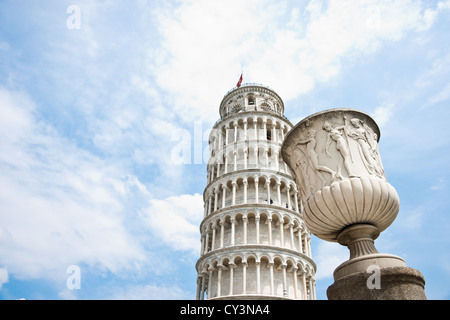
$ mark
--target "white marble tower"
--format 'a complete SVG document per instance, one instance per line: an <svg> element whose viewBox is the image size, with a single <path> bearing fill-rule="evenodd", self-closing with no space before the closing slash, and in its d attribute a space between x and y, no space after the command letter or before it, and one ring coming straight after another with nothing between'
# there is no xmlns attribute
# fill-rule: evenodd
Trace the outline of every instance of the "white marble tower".
<svg viewBox="0 0 450 320"><path fill-rule="evenodd" d="M299 200L297 187L288 167L283 161L280 152L281 144L292 125L284 116L284 103L277 93L265 86L257 84L244 84L238 88L234 88L225 95L220 105L220 119L214 126L210 135L210 157L207 167L207 184L204 191L204 218L200 226L201 238L201 252L196 267L198 273L196 299L315 299L315 276L316 266L311 257L310 234L304 223Z"/></svg>

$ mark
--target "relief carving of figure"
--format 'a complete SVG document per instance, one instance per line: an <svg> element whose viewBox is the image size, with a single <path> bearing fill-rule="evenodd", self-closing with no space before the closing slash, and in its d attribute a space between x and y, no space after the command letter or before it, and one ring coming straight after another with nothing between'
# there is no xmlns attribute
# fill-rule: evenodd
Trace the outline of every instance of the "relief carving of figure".
<svg viewBox="0 0 450 320"><path fill-rule="evenodd" d="M336 178L337 173L325 166L319 164L318 159L318 155L315 150L317 142L315 138L317 131L312 129L313 130L309 130L307 134L308 138L304 140L299 141L296 145L306 145L306 153L310 161L312 168L317 171L328 172L331 176L331 182L333 182ZM326 183L325 179L319 174L318 175L325 186ZM337 176L340 177L340 175Z"/></svg>
<svg viewBox="0 0 450 320"><path fill-rule="evenodd" d="M377 141L371 138L369 133L366 129L362 120L355 118L350 120L352 127L348 135L349 136L358 142L359 148L363 162L365 166L370 174L375 175L382 178L384 176L383 171L379 164L377 160L378 156L377 147L372 143Z"/></svg>
<svg viewBox="0 0 450 320"><path fill-rule="evenodd" d="M381 175L382 178L385 179L385 172L382 164L380 154L379 156L378 137L376 133L373 133L373 140L371 153L373 158L376 159L376 162L380 171Z"/></svg>
<svg viewBox="0 0 450 320"><path fill-rule="evenodd" d="M328 132L325 152L330 158L332 157L328 150L330 145L332 141L336 141L336 148L341 155L344 163L344 166L350 178L351 177L357 177L357 175L354 175L352 169L352 156L348 144L346 140L346 125L342 126L334 127L327 121L325 121L322 127L324 131ZM342 177L341 170L341 161L339 161L338 168L338 175Z"/></svg>
<svg viewBox="0 0 450 320"><path fill-rule="evenodd" d="M295 158L294 168L296 183L300 190L300 192L303 198L308 196L308 191L307 193L306 186L311 186L310 182L309 177L307 170L307 161L306 156L303 151L299 148L296 148L292 151L294 155L295 153Z"/></svg>

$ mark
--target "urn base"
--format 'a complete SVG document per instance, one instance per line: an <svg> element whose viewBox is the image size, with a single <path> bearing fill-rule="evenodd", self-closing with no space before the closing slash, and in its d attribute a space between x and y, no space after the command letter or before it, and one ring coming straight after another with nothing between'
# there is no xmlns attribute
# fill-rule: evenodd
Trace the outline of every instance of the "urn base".
<svg viewBox="0 0 450 320"><path fill-rule="evenodd" d="M333 273L335 283L327 289L327 295L330 300L419 300L427 299L424 292L425 281L423 276L419 271L407 267L406 263L401 257L389 254L378 253L374 245L374 241L379 235L379 230L374 226L367 224L357 224L346 228L340 233L337 240L340 244L348 247L350 251L350 259L337 267Z"/></svg>
<svg viewBox="0 0 450 320"><path fill-rule="evenodd" d="M427 300L424 289L425 280L422 274L416 269L405 267L388 267L379 269L379 274L374 274L361 271L342 277L334 282L327 290L327 296L329 300ZM380 279L374 279L376 275Z"/></svg>

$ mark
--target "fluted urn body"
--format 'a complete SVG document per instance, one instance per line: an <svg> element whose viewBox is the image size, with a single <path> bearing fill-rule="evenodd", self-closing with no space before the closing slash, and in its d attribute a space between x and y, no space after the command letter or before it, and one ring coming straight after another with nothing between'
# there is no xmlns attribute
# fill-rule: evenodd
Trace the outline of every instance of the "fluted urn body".
<svg viewBox="0 0 450 320"><path fill-rule="evenodd" d="M322 239L330 241L337 241L340 234L345 228L357 224L368 224L377 228L379 232L385 230L395 219L399 210L399 198L394 188L387 182L378 149L378 143L380 135L379 128L371 117L359 111L348 109L334 109L315 114L301 121L287 136L282 148L283 157L291 169L295 177L305 211L305 221L313 234Z"/></svg>

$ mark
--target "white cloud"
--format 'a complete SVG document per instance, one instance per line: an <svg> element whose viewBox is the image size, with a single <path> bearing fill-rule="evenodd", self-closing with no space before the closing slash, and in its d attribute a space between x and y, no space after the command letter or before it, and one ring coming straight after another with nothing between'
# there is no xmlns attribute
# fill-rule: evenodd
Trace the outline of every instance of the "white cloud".
<svg viewBox="0 0 450 320"><path fill-rule="evenodd" d="M418 229L422 227L423 225L423 218L425 211L423 208L417 208L411 212L404 214L408 216L404 219L402 226L409 229Z"/></svg>
<svg viewBox="0 0 450 320"><path fill-rule="evenodd" d="M148 184L155 183L159 190L172 187L168 183L163 184L157 180L176 182L184 168L170 163L171 133L177 126L170 108L162 103L160 95L155 89L151 79L140 67L144 52L152 45L140 37L117 37L116 25L106 21L109 17L124 13L110 1L102 4L79 3L83 20L80 31L54 29L63 33L55 36L44 54L35 56L41 66L52 66L45 70L38 70L46 80L39 83L55 84L42 93L47 96L42 105L37 105L25 93L8 91L0 86L0 133L3 137L0 149L0 262L8 267L12 277L26 279L37 277L49 278L66 277L64 271L68 265L79 263L115 273L125 269L139 268L150 260L153 253L145 251L146 241L151 235L141 234L142 222L137 213L142 208L148 207L152 195L133 173L132 168L136 165L156 165L157 174L150 176ZM139 22L135 28L149 31L149 17L142 11L132 12ZM69 132L70 139L57 130L66 130L65 122L77 125L76 132ZM56 118L59 128L49 125L40 112ZM114 46L133 47L134 58L130 58L127 51L119 50ZM41 21L36 19L37 28L51 28ZM188 223L188 228L194 226L198 235L198 223ZM92 152L77 146L86 143ZM195 246L188 241L186 251ZM74 121L71 116L80 117Z"/></svg>
<svg viewBox="0 0 450 320"><path fill-rule="evenodd" d="M250 1L222 4L216 1L187 1L173 11L158 12L156 16L161 26L161 47L153 51L154 62L150 66L160 86L174 97L175 111L187 121L200 117L210 120L217 118L217 106L225 88L231 88L236 82L242 68L244 68L244 81L261 82L274 88L287 101L311 90L317 82L328 81L340 73L344 64L362 56L373 53L387 42L400 40L407 32L428 30L441 9L423 9L420 2L407 0L395 1L356 0L352 1L326 1L315 0L309 2L302 16L298 10L290 10L289 4L270 1Z"/></svg>
<svg viewBox="0 0 450 320"><path fill-rule="evenodd" d="M173 286L166 286L144 285L138 285L129 287L117 289L113 296L108 298L112 300L181 300L192 299L192 292L187 292L175 285Z"/></svg>
<svg viewBox="0 0 450 320"><path fill-rule="evenodd" d="M74 291L72 290L66 289L58 293L58 298L64 300L77 300L77 297Z"/></svg>
<svg viewBox="0 0 450 320"><path fill-rule="evenodd" d="M159 240L177 250L183 250L192 252L194 254L198 254L200 249L200 235L199 226L203 216L203 200L202 196L198 194L192 195L186 195L175 196L162 200L154 199L150 201L150 205L143 213L148 226Z"/></svg>
<svg viewBox="0 0 450 320"><path fill-rule="evenodd" d="M268 22L272 20L272 13L279 11L276 5L266 1L238 1L234 0L221 3L214 1L206 1L184 2L180 7L156 12L156 17L160 24L160 30L162 37L161 45L152 52L152 59L150 66L156 77L159 85L174 97L174 111L186 121L192 121L200 116L209 120L214 120L219 116L217 107L223 94L237 82L242 66L240 60L251 59L255 54L260 55L266 49L261 37L265 31L269 32Z"/></svg>
<svg viewBox="0 0 450 320"><path fill-rule="evenodd" d="M438 5L438 9L441 10L443 10L450 9L450 2L449 0L445 0L443 1L439 1Z"/></svg>
<svg viewBox="0 0 450 320"><path fill-rule="evenodd" d="M443 177L439 177L434 183L431 187L430 189L434 191L442 190L446 189L447 185L447 180Z"/></svg>
<svg viewBox="0 0 450 320"><path fill-rule="evenodd" d="M332 277L335 269L342 263L349 259L349 251L346 247L342 246L337 243L333 243L325 241L320 241L315 249L313 253L314 257L313 258L316 263L317 267L316 279L319 280L326 278Z"/></svg>
<svg viewBox="0 0 450 320"><path fill-rule="evenodd" d="M2 289L3 284L7 283L9 280L8 274L8 270L5 268L0 268L0 289Z"/></svg>
<svg viewBox="0 0 450 320"><path fill-rule="evenodd" d="M374 119L379 126L381 127L386 125L392 116L393 114L394 105L391 103L387 103L383 105L376 108L373 115Z"/></svg>
<svg viewBox="0 0 450 320"><path fill-rule="evenodd" d="M31 100L24 95L12 95L6 90L0 87L0 104L2 115L0 119L0 133L5 140L0 147L4 148L9 144L13 144L22 139L29 134L30 127L32 126L32 119L30 115L34 110L35 106ZM20 108L15 107L16 103L20 104Z"/></svg>
<svg viewBox="0 0 450 320"><path fill-rule="evenodd" d="M5 122L5 126L1 125L1 135L6 138L2 141L0 156L0 248L1 263L8 267L10 274L20 278L46 277L53 278L69 265L75 263L83 263L108 269L114 272L128 267L128 260L145 262L145 256L139 244L132 234L125 228L123 212L130 208L126 206L128 195L126 189L137 182L122 179L120 166L111 165L79 148L60 136L53 128L35 118L33 103L24 93L12 92L0 88L0 121Z"/></svg>
<svg viewBox="0 0 450 320"><path fill-rule="evenodd" d="M418 76L415 82L415 87L420 90L427 88L433 87L441 84L442 80L446 80L450 71L450 54L446 54L441 57L438 57L433 60L430 67L428 69ZM439 102L446 98L446 90L448 90L448 85L440 93L434 96L428 100L427 106L433 103Z"/></svg>
<svg viewBox="0 0 450 320"><path fill-rule="evenodd" d="M429 99L425 106L428 106L433 105L441 102L446 101L450 99L450 84L449 82L446 86L439 91L439 92Z"/></svg>
<svg viewBox="0 0 450 320"><path fill-rule="evenodd" d="M0 51L9 51L10 47L9 43L8 43L4 41L0 41Z"/></svg>

